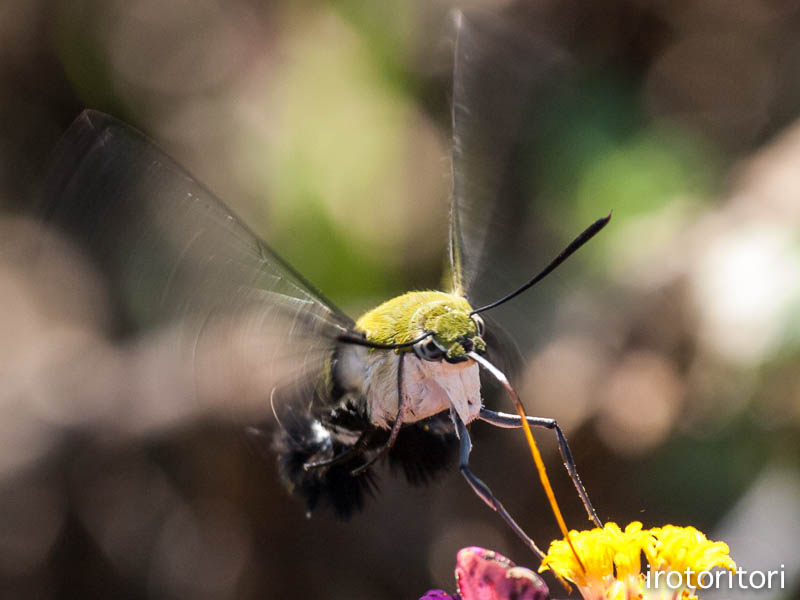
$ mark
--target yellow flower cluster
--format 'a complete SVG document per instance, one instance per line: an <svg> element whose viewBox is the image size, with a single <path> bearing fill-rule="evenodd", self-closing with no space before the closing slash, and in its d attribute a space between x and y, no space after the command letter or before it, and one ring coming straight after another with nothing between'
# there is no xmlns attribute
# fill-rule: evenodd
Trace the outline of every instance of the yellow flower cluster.
<svg viewBox="0 0 800 600"><path fill-rule="evenodd" d="M539 570L551 570L561 577L575 583L586 600L620 600L633 598L697 600L694 594L698 573L719 567L735 571L735 564L729 555L726 543L709 541L704 534L693 527L680 527L669 525L660 528L644 529L640 522L632 522L623 531L616 523L607 523L602 529L597 528L587 531L570 531L570 539L583 565L583 569L565 539L552 542ZM671 572L681 573L680 585L669 587L667 577L655 577L655 585L651 579L652 574L665 575ZM649 565L648 577L641 572L643 554Z"/></svg>

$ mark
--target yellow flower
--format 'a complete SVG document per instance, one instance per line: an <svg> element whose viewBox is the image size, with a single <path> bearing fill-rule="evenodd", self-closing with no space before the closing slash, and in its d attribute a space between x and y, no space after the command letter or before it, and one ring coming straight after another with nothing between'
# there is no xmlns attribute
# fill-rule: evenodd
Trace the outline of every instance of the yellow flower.
<svg viewBox="0 0 800 600"><path fill-rule="evenodd" d="M728 546L722 542L711 542L703 533L692 527L679 527L668 525L660 528L644 529L640 522L632 522L622 530L616 523L607 523L602 529L598 528L587 531L570 531L570 538L580 559L580 564L565 539L553 541L540 567L540 572L549 569L577 586L586 600L627 600L631 598L697 600L694 591L697 584L697 573L719 567L734 570L736 565L728 555ZM679 572L683 578L676 587L667 587L666 578L651 580L652 571L663 576L672 571ZM641 571L642 555L648 560L650 571L647 578ZM686 577L687 568L694 573Z"/></svg>
<svg viewBox="0 0 800 600"><path fill-rule="evenodd" d="M735 562L730 558L728 545L723 542L713 542L707 539L705 535L694 527L678 527L671 525L667 525L661 528L650 529L656 539L655 549L652 554L645 553L653 571L669 571L686 572L687 568L695 573L690 579L689 585L694 588L697 584L697 573L719 567L735 571Z"/></svg>

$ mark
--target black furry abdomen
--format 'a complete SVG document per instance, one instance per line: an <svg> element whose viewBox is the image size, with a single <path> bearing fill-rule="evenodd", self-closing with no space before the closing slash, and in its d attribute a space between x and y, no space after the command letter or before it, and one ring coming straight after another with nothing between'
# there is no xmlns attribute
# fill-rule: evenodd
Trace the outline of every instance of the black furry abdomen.
<svg viewBox="0 0 800 600"><path fill-rule="evenodd" d="M377 479L373 467L356 476L351 473L366 463L387 441L389 432L365 424L366 434L358 447L340 442L331 432L338 426L335 422L327 422L309 413L306 418L294 419L291 424L285 424L276 434L273 444L278 456L279 472L287 488L295 495L304 499L309 513L318 507L330 507L340 518L348 518L363 507L365 500L377 490ZM444 413L416 423L404 425L387 456L393 470L401 470L413 486L428 483L444 472L455 462L457 443L449 417ZM347 452L342 459L332 464L305 469L305 463L328 460ZM335 410L327 416L337 416Z"/></svg>
<svg viewBox="0 0 800 600"><path fill-rule="evenodd" d="M367 460L365 455L359 452L353 452L344 459L333 464L305 469L305 463L328 460L348 450L350 446L337 442L319 420L309 415L308 419L294 421L291 426L278 431L274 439L274 448L277 454L280 476L290 492L304 499L309 513L319 506L330 506L339 517L346 518L362 508L366 496L372 494L376 488L374 476L370 470L355 477L351 473Z"/></svg>

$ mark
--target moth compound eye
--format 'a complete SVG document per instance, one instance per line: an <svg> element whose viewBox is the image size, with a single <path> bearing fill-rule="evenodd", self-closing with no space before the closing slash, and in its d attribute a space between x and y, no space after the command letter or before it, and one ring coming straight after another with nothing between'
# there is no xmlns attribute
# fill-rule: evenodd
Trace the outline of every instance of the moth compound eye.
<svg viewBox="0 0 800 600"><path fill-rule="evenodd" d="M477 328L478 334L479 336L483 336L485 329L485 324L482 318L478 315L473 315L472 318Z"/></svg>
<svg viewBox="0 0 800 600"><path fill-rule="evenodd" d="M441 360L445 354L444 350L436 343L432 336L421 341L414 345L414 352L419 358L430 361Z"/></svg>

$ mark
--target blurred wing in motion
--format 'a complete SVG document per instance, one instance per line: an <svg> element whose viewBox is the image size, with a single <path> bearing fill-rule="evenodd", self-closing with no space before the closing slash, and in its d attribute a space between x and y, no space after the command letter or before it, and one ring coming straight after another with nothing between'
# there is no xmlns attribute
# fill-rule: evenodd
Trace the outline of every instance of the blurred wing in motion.
<svg viewBox="0 0 800 600"><path fill-rule="evenodd" d="M498 250L509 247L521 234L520 228L529 199L521 197L513 179L516 155L523 138L541 137L546 127L542 98L552 100L564 82L566 59L555 47L521 31L508 21L482 15L472 20L456 12L456 33L453 81L452 122L453 145L452 150L453 182L449 247L453 289L468 298L474 307L482 306L498 298L524 281L504 276ZM532 275L536 262L530 260Z"/></svg>
<svg viewBox="0 0 800 600"><path fill-rule="evenodd" d="M116 332L120 338L166 327L175 328L166 336L204 394L251 393L258 404L266 407L275 387L287 383L309 387L308 375L321 373L335 343L335 336L352 331L353 321L336 308L252 232L223 203L145 137L115 119L95 111L86 111L74 122L58 146L46 184L43 207L45 219L71 236L81 246L105 280L118 317Z"/></svg>

